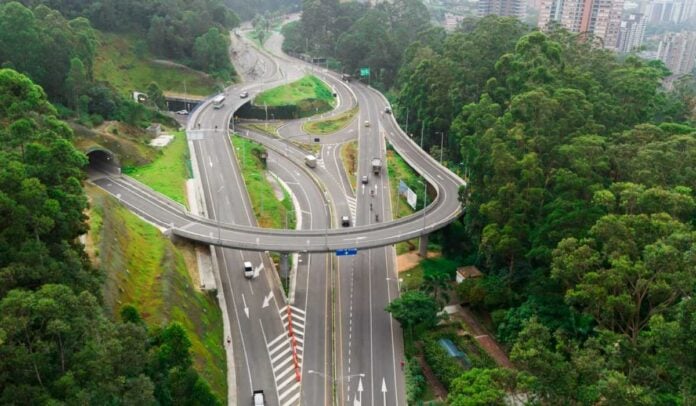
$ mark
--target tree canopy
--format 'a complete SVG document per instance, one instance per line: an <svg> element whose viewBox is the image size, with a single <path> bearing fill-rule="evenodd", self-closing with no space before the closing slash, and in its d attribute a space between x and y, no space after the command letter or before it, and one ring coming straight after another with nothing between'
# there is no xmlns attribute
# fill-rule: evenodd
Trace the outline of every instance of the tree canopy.
<svg viewBox="0 0 696 406"><path fill-rule="evenodd" d="M87 231L84 213L87 207L87 200L81 185L86 157L71 145L72 132L66 124L56 118L56 110L48 101L43 89L25 76L11 69L0 69L0 212L0 403L7 404L155 404L183 403L213 405L219 403L204 380L192 369L189 351L191 345L182 328L175 324L148 332L134 308L125 307L124 322L114 322L106 318L99 302L101 276L91 266L78 237Z"/></svg>

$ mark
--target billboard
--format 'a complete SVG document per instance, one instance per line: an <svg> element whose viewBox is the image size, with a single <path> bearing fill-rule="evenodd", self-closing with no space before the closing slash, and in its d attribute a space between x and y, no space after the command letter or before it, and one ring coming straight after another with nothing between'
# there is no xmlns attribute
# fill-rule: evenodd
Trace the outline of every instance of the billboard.
<svg viewBox="0 0 696 406"><path fill-rule="evenodd" d="M417 195L407 186L403 180L400 180L398 190L398 194L405 197L408 203L412 208L414 210L416 210L417 199Z"/></svg>

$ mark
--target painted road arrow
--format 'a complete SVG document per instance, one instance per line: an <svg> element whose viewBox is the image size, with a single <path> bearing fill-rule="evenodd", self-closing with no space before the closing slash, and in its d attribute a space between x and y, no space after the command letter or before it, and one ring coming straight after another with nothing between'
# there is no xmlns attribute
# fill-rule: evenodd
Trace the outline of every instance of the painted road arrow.
<svg viewBox="0 0 696 406"><path fill-rule="evenodd" d="M274 296L272 291L270 291L268 296L264 297L262 308L265 308L269 306L269 303L271 299L274 299Z"/></svg>
<svg viewBox="0 0 696 406"><path fill-rule="evenodd" d="M247 318L249 318L249 309L246 303L245 298L243 293L242 296L244 307L244 311Z"/></svg>
<svg viewBox="0 0 696 406"><path fill-rule="evenodd" d="M383 404L386 406L386 397L387 389L386 384L384 376L383 379L381 387L381 391L383 395Z"/></svg>

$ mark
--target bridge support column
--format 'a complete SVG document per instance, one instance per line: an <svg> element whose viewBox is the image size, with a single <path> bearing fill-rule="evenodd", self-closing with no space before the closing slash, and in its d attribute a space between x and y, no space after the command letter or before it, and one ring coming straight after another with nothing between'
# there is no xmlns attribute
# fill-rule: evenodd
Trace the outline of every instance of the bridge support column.
<svg viewBox="0 0 696 406"><path fill-rule="evenodd" d="M426 258L427 254L428 239L429 235L430 234L424 234L420 236L419 241L419 253L420 257L425 258Z"/></svg>

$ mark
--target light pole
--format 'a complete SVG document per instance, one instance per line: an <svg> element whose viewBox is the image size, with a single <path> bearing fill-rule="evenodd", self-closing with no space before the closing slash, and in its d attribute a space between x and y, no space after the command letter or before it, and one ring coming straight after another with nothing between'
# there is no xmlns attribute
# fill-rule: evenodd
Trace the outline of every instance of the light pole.
<svg viewBox="0 0 696 406"><path fill-rule="evenodd" d="M332 375L323 373L318 371L311 370L307 370L308 374L313 374L318 375L331 380L333 386L337 386L337 382L342 381L348 379L349 381L351 377L365 377L365 374L363 373L348 375L337 378L334 378ZM334 404L336 404L337 400L338 399L334 398Z"/></svg>
<svg viewBox="0 0 696 406"><path fill-rule="evenodd" d="M423 197L424 204L422 209L423 225L422 233L425 234L425 230L426 222L425 214L427 203L427 183L423 177L422 180L417 180L418 182L422 184L424 188Z"/></svg>
<svg viewBox="0 0 696 406"><path fill-rule="evenodd" d="M444 137L444 131L440 131L439 133L441 136L440 153L440 163L442 163L443 157L443 149L444 143L443 145ZM436 133L437 135L437 132Z"/></svg>

